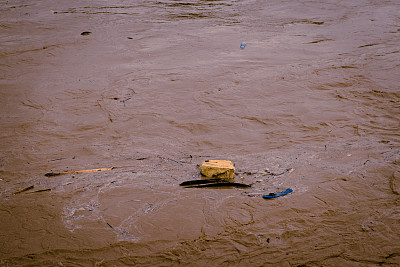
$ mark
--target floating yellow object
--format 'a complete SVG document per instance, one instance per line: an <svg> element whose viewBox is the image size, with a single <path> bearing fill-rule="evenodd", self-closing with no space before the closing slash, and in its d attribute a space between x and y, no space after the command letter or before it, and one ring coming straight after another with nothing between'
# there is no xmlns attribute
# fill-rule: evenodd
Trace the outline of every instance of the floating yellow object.
<svg viewBox="0 0 400 267"><path fill-rule="evenodd" d="M232 162L228 160L206 160L200 165L201 173L202 175L207 177L209 178L230 179L234 179L234 176L235 168Z"/></svg>

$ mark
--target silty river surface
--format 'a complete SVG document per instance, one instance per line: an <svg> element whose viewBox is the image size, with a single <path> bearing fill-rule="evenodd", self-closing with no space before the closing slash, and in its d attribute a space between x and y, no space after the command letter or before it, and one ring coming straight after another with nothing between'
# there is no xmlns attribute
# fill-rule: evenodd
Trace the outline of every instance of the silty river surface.
<svg viewBox="0 0 400 267"><path fill-rule="evenodd" d="M0 0L0 266L382 266L399 266L400 255L400 2L396 0L301 0L297 1L281 0L198 0L176 1L171 0L35 1ZM179 184L185 180L201 179L198 164L207 159L228 159L236 164L235 182L252 184L252 188L182 188ZM77 173L48 177L45 173L72 171L113 167L124 167L89 173ZM292 188L292 194L271 200L263 199L261 195Z"/></svg>

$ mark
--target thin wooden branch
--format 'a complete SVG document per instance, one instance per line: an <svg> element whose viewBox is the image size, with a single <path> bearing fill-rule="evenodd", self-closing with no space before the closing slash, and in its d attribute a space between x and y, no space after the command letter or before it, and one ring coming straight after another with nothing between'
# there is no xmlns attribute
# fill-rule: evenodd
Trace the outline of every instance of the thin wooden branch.
<svg viewBox="0 0 400 267"><path fill-rule="evenodd" d="M17 191L12 194L16 195L14 194L19 194L25 192L34 188L33 184L32 186L27 187Z"/></svg>
<svg viewBox="0 0 400 267"><path fill-rule="evenodd" d="M115 167L101 168L95 169L81 170L75 171L57 172L50 172L45 174L45 176L50 177L58 176L62 175L71 174L77 174L84 173L97 172L111 170L122 168L127 168L134 167L136 166L118 166L120 167Z"/></svg>

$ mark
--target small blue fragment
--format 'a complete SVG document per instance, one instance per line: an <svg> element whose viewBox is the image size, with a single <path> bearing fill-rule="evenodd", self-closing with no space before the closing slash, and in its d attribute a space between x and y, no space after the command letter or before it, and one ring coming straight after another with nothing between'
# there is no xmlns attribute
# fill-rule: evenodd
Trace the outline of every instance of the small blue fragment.
<svg viewBox="0 0 400 267"><path fill-rule="evenodd" d="M263 195L263 198L268 199L270 199L280 197L288 194L292 192L293 192L293 190L289 188L284 191L277 192L271 193L270 193L267 195Z"/></svg>
<svg viewBox="0 0 400 267"><path fill-rule="evenodd" d="M245 42L241 42L240 47L242 49L244 49L246 47L246 43Z"/></svg>

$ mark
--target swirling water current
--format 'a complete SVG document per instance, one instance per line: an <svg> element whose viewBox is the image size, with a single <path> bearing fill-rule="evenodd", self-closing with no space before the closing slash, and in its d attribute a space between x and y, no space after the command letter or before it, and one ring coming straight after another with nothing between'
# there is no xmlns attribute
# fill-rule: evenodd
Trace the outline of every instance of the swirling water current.
<svg viewBox="0 0 400 267"><path fill-rule="evenodd" d="M395 0L334 0L236 0L166 0L34 1L0 0L0 265L7 266L394 266L400 265L400 79L400 3ZM200 178L198 164L207 159L227 159L236 163L235 181L253 185L249 189L227 188L180 188L180 182ZM47 177L46 173L104 168L125 167L112 170ZM264 200L262 194L293 188L293 193L273 200ZM31 186L35 188L14 194Z"/></svg>

